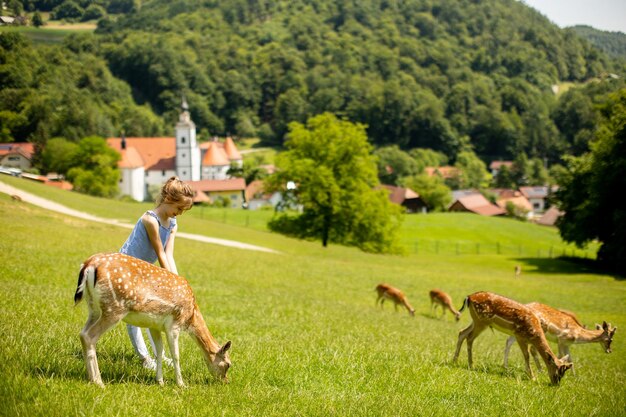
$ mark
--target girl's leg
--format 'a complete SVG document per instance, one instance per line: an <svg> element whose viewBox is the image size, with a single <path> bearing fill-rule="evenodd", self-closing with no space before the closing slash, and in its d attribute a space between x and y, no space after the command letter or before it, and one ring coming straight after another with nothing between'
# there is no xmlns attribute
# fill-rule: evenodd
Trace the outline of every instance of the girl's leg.
<svg viewBox="0 0 626 417"><path fill-rule="evenodd" d="M127 325L127 331L132 344L135 351L138 356L143 359L151 357L150 356L146 346L142 333L141 328L128 324ZM151 337L150 339L151 343L152 341Z"/></svg>

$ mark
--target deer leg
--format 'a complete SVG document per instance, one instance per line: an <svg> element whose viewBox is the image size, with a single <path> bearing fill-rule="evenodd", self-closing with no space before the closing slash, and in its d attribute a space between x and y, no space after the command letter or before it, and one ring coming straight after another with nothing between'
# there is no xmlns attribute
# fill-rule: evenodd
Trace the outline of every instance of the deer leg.
<svg viewBox="0 0 626 417"><path fill-rule="evenodd" d="M468 336L471 332L474 326L474 325L473 321L469 326L459 332L455 353L453 359L453 363L454 361L455 363L458 358L463 342Z"/></svg>
<svg viewBox="0 0 626 417"><path fill-rule="evenodd" d="M508 358L512 344L516 341L514 336L510 336L506 341L504 353L504 368L508 368Z"/></svg>
<svg viewBox="0 0 626 417"><path fill-rule="evenodd" d="M529 344L528 346L527 342L520 338L516 338L519 346L521 350L524 357L526 370L531 379L535 380L535 376L530 365L529 348Z"/></svg>
<svg viewBox="0 0 626 417"><path fill-rule="evenodd" d="M542 368L540 358L538 353L534 346L531 345L529 348L532 355L538 371L541 371Z"/></svg>
<svg viewBox="0 0 626 417"><path fill-rule="evenodd" d="M156 329L148 328L150 334L154 343L156 360L156 380L158 384L162 386L164 385L162 368L163 362L163 343L161 331Z"/></svg>
<svg viewBox="0 0 626 417"><path fill-rule="evenodd" d="M467 337L468 364L469 368L472 368L473 364L472 352L473 344L474 340L484 331L485 327L480 327L475 325Z"/></svg>
<svg viewBox="0 0 626 417"><path fill-rule="evenodd" d="M575 375L575 369L573 363L573 358L572 357L569 349L569 345L566 343L562 343L559 339L559 347L558 345L559 351L559 358L563 358L565 355L569 355L569 360L572 364L571 371L572 369L572 374Z"/></svg>
<svg viewBox="0 0 626 417"><path fill-rule="evenodd" d="M100 337L108 330L120 321L122 317L106 317L101 314L94 314L90 311L89 319L80 334L81 342L83 349L83 354L86 365L89 382L90 381L104 388L97 360L96 348L96 344Z"/></svg>
<svg viewBox="0 0 626 417"><path fill-rule="evenodd" d="M184 382L183 382L179 359L179 348L178 341L180 332L178 328L173 328L166 331L166 335L172 358L174 366L175 375L178 386L183 387L185 386Z"/></svg>

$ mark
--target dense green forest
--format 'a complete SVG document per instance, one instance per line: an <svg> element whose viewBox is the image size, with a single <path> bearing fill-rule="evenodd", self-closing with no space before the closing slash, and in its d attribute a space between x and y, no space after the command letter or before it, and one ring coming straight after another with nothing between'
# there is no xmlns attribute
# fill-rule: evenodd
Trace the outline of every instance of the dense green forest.
<svg viewBox="0 0 626 417"><path fill-rule="evenodd" d="M587 40L596 47L602 50L611 56L626 60L626 34L622 32L611 32L598 30L589 26L582 25L578 25L571 28L581 37Z"/></svg>
<svg viewBox="0 0 626 417"><path fill-rule="evenodd" d="M0 33L0 121L3 140L31 140L41 143L58 135L73 140L93 134L108 136L123 131L135 135L169 134L179 110L181 95L186 97L202 139L212 135L259 136L266 144L281 145L289 123L327 112L367 126L367 136L374 146L397 145L402 149L430 148L444 153L453 163L458 153L472 148L486 162L495 158L512 158L522 152L549 162L559 162L564 154L578 155L587 151L598 115L597 107L609 92L625 87L620 65L571 30L561 30L536 11L515 0L362 0L358 1L314 0L265 1L261 0L151 0L134 3L115 18L106 16L100 20L95 34L70 36L62 46L34 46L13 34ZM557 97L551 87L562 82L585 83L585 88L572 88ZM32 1L25 9L53 10L63 4ZM95 3L108 10L113 2L76 2L84 9ZM608 71L620 74L620 79L602 78Z"/></svg>

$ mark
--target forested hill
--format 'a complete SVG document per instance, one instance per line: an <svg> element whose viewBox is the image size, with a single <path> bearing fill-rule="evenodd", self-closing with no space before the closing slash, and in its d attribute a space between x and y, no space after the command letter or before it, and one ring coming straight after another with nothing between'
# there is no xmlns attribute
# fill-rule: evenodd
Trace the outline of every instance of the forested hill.
<svg viewBox="0 0 626 417"><path fill-rule="evenodd" d="M140 100L149 101L158 112L175 112L181 91L187 95L195 122L211 131L261 135L266 141L281 141L290 120L304 121L309 116L329 110L368 125L368 136L377 145L393 143L405 148L430 147L452 155L468 137L480 155L510 156L523 149L530 154L555 158L564 150L550 116L551 86L560 81L583 81L605 71L609 65L604 55L570 31L563 31L534 10L515 0L424 0L402 1L372 0L288 0L275 2L230 0L211 1L155 0L113 25L101 25L101 32L112 32L103 50L114 74L130 82Z"/></svg>
<svg viewBox="0 0 626 417"><path fill-rule="evenodd" d="M571 27L578 35L584 39L586 39L595 46L612 56L626 60L626 34L622 32L614 32L598 30L589 26L580 25L576 26Z"/></svg>
<svg viewBox="0 0 626 417"><path fill-rule="evenodd" d="M103 60L112 75L127 82L137 103L149 105L164 121L163 126L171 126L177 118L182 94L186 97L201 137L212 135L260 136L265 143L281 144L290 121L304 121L310 116L328 111L368 126L368 138L376 145L397 144L403 148L427 147L443 151L453 159L458 150L470 144L483 159L508 158L524 150L528 155L557 160L575 148L585 150L593 120L591 99L577 94L567 106L558 103L551 86L564 81L579 83L610 71L618 72L609 57L570 30L561 30L536 11L515 0L237 0L147 0L139 9L117 18L102 18L95 35L70 37L62 50L73 60L84 61L87 55ZM109 126L141 135L142 112L134 111L134 119L128 121L117 106L101 111ZM94 88L85 91L101 106L111 97ZM42 133L30 122L19 130L25 139ZM14 93L9 110L18 114L24 107ZM90 86L95 80L90 73L75 83L77 89L85 79ZM611 90L624 79L594 89ZM49 136L61 134L53 130L46 131Z"/></svg>

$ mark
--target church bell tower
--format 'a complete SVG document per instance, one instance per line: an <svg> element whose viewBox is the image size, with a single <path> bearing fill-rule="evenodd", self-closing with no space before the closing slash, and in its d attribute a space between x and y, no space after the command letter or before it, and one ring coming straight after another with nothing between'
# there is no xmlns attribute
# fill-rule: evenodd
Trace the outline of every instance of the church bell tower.
<svg viewBox="0 0 626 417"><path fill-rule="evenodd" d="M176 126L176 173L179 178L184 181L196 181L200 180L200 150L196 141L196 127L190 117L188 105L184 96L182 100L181 110L179 121Z"/></svg>

